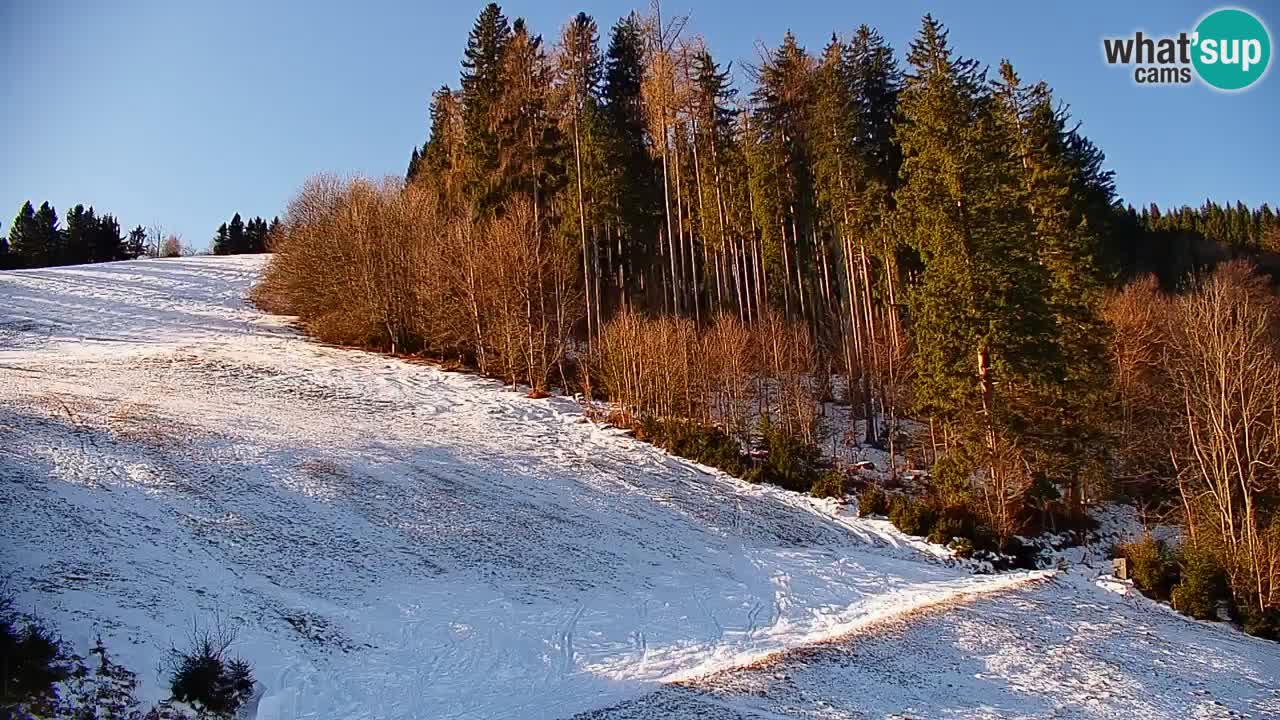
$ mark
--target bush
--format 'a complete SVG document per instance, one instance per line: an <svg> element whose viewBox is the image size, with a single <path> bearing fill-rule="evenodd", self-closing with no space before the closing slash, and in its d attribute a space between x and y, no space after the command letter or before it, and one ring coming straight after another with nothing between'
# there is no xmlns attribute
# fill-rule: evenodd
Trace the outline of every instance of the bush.
<svg viewBox="0 0 1280 720"><path fill-rule="evenodd" d="M767 449L767 458L746 477L753 482L765 482L798 492L808 492L818 477L819 471L817 467L820 453L818 448L797 436L780 429L766 426L763 431Z"/></svg>
<svg viewBox="0 0 1280 720"><path fill-rule="evenodd" d="M1187 542L1179 551L1180 580L1171 592L1171 605L1180 612L1201 620L1218 620L1218 609L1221 603L1228 595L1226 578L1217 555L1212 549L1201 544Z"/></svg>
<svg viewBox="0 0 1280 720"><path fill-rule="evenodd" d="M957 537L947 546L954 552L957 557L964 559L968 559L973 557L976 549L972 540L964 537Z"/></svg>
<svg viewBox="0 0 1280 720"><path fill-rule="evenodd" d="M1237 603L1233 614L1246 633L1259 637L1280 641L1280 609L1272 608L1261 611L1243 603Z"/></svg>
<svg viewBox="0 0 1280 720"><path fill-rule="evenodd" d="M194 628L191 637L191 647L185 651L171 649L169 663L171 672L170 685L173 699L187 703L203 712L218 717L230 717L252 696L254 681L251 667L245 660L228 656L228 651L235 638L235 633L218 624L210 629Z"/></svg>
<svg viewBox="0 0 1280 720"><path fill-rule="evenodd" d="M0 673L0 717L7 717L7 711L12 708L26 708L37 715L49 713L58 696L55 685L71 676L71 669L60 642L53 632L36 622L21 623L9 610L9 605L6 601L0 611Z"/></svg>
<svg viewBox="0 0 1280 720"><path fill-rule="evenodd" d="M689 421L664 421L651 417L646 417L635 430L638 438L663 448L674 455L716 468L731 475L740 476L747 467L747 459L737 441L718 428L703 425Z"/></svg>
<svg viewBox="0 0 1280 720"><path fill-rule="evenodd" d="M887 515L889 508L889 496L876 484L867 484L858 496L858 513L860 517L866 517L870 515Z"/></svg>
<svg viewBox="0 0 1280 720"><path fill-rule="evenodd" d="M844 498L846 493L844 476L839 471L830 470L821 474L811 487L810 494L816 498Z"/></svg>
<svg viewBox="0 0 1280 720"><path fill-rule="evenodd" d="M1173 564L1169 561L1168 554L1163 544L1153 538L1148 534L1142 540L1119 546L1118 553L1128 561L1135 586L1146 595L1153 598L1166 601L1170 599L1172 588L1177 578Z"/></svg>
<svg viewBox="0 0 1280 720"><path fill-rule="evenodd" d="M937 511L928 500L918 499L900 495L895 497L890 504L889 513L889 520L900 530L905 534L917 536L929 536L937 521Z"/></svg>

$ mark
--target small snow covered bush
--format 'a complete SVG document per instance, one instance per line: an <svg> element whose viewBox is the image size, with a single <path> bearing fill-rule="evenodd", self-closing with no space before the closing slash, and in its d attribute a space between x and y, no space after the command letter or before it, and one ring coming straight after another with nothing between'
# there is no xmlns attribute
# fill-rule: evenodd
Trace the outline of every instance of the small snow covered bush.
<svg viewBox="0 0 1280 720"><path fill-rule="evenodd" d="M193 628L188 649L180 651L175 648L170 651L171 693L175 700L189 704L203 713L218 717L230 717L252 696L254 681L251 667L246 661L230 656L228 651L235 639L235 632L224 627L218 622L211 628Z"/></svg>
<svg viewBox="0 0 1280 720"><path fill-rule="evenodd" d="M37 622L23 621L11 612L11 604L7 599L0 602L0 718L36 716L52 713L58 700L56 685L69 677L72 669L63 650L61 643L52 631Z"/></svg>

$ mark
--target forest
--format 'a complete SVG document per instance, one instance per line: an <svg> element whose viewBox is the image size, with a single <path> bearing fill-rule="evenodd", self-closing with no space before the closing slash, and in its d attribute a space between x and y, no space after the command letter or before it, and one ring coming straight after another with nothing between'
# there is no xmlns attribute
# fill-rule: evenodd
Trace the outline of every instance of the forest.
<svg viewBox="0 0 1280 720"><path fill-rule="evenodd" d="M549 41L493 3L482 10L465 42L460 81L432 93L427 141L412 151L404 178L312 177L295 197L272 240L273 257L255 298L264 308L297 316L308 331L327 342L437 358L543 394L554 387L607 401L609 420L677 453L747 478L824 496L858 490L864 506L939 542L1017 554L1020 536L1088 527L1090 508L1103 501L1129 500L1154 522L1180 524L1185 540L1175 548L1149 543L1127 551L1152 581L1139 584L1189 613L1212 618L1224 607L1251 632L1274 635L1280 624L1280 310L1273 289L1280 236L1273 208L1207 202L1200 207L1134 209L1119 198L1104 156L1046 83L1022 79L1009 59L990 67L955 50L943 22L926 15L902 58L867 24L810 51L788 32L746 69L751 88L743 92L684 17L665 16L656 2L646 13L623 16L603 36L595 18L580 12ZM824 456L826 420L845 413L860 446L886 449L893 462L874 483ZM928 470L926 486L902 493L907 470Z"/></svg>

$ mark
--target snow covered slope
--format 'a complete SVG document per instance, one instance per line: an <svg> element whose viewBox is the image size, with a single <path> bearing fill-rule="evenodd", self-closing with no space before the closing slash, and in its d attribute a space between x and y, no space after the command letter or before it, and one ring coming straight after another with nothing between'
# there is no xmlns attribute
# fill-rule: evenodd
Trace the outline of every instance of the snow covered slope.
<svg viewBox="0 0 1280 720"><path fill-rule="evenodd" d="M833 515L828 506L771 488L750 486L583 421L573 402L563 399L530 400L485 380L371 354L318 346L243 301L265 258L252 256L144 261L0 274L0 564L21 592L18 604L47 618L82 648L99 632L123 662L139 672L147 699L165 696L156 663L170 643L181 645L193 621L229 618L241 627L235 650L253 662L263 690L259 718L554 718L615 704L651 691L664 680L699 676L950 598L1009 587L1037 576L975 577L914 549L880 524Z"/></svg>

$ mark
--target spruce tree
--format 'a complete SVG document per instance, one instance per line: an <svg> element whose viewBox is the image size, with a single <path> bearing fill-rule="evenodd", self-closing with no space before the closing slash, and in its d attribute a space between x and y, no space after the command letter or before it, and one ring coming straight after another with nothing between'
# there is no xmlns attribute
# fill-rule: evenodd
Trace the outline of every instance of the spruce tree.
<svg viewBox="0 0 1280 720"><path fill-rule="evenodd" d="M564 114L567 135L571 138L571 155L565 163L569 178L568 186L573 193L576 218L566 213L566 231L578 235L581 248L586 309L585 318L588 337L595 337L601 325L596 233L599 208L594 201L604 159L603 126L599 105L599 90L603 63L598 46L598 31L594 19L581 11L562 30L559 80L567 105Z"/></svg>
<svg viewBox="0 0 1280 720"><path fill-rule="evenodd" d="M32 224L32 233L31 252L27 254L28 262L27 267L45 267L58 265L63 254L63 235L56 209L45 201L35 213Z"/></svg>
<svg viewBox="0 0 1280 720"><path fill-rule="evenodd" d="M236 213L227 226L227 240L228 254L241 254L247 252L247 240L245 232L245 225L239 213Z"/></svg>
<svg viewBox="0 0 1280 720"><path fill-rule="evenodd" d="M130 231L125 248L125 259L136 259L142 257L146 254L147 242L147 234L145 229L140 225Z"/></svg>
<svg viewBox="0 0 1280 720"><path fill-rule="evenodd" d="M227 255L232 254L232 249L229 241L227 224L224 222L219 227L212 242L212 252L216 255Z"/></svg>
<svg viewBox="0 0 1280 720"><path fill-rule="evenodd" d="M761 202L757 203L757 217L763 241L767 273L775 301L789 314L797 312L807 317L805 280L814 277L808 250L812 218L810 164L806 152L808 141L807 117L812 95L812 59L788 31L782 43L756 71L757 88L752 94L754 139L757 145Z"/></svg>
<svg viewBox="0 0 1280 720"><path fill-rule="evenodd" d="M93 237L96 226L96 216L92 208L86 209L82 204L77 204L67 211L65 228L62 233L62 241L52 264L61 265L81 264L95 261L93 254Z"/></svg>
<svg viewBox="0 0 1280 720"><path fill-rule="evenodd" d="M111 213L104 213L97 221L92 230L93 262L110 262L125 259L126 255L125 239L122 235L118 220Z"/></svg>
<svg viewBox="0 0 1280 720"><path fill-rule="evenodd" d="M500 154L497 115L503 92L501 77L503 56L510 38L510 26L497 3L490 3L481 12L469 36L464 55L461 89L465 138L465 188L481 209L493 208L501 201L499 165Z"/></svg>
<svg viewBox="0 0 1280 720"><path fill-rule="evenodd" d="M636 300L644 289L657 290L661 276L658 257L657 230L661 215L661 193L658 183L658 172L646 139L647 120L642 97L645 43L644 30L637 15L633 12L613 25L606 55L601 95L607 136L607 170L611 178L602 201L608 208L614 226L619 258L617 271L622 275L623 291Z"/></svg>
<svg viewBox="0 0 1280 720"><path fill-rule="evenodd" d="M1016 153L1010 147L997 103L988 91L976 62L953 56L944 27L927 15L907 57L914 72L908 76L900 101L902 122L897 133L903 150L902 184L896 195L898 223L923 262L923 271L910 292L909 305L917 374L916 399L920 412L942 421L953 446L981 459L990 479L999 477L999 458L1026 427L1034 389L1052 381L1054 370L1060 367L1051 314L1044 300L1047 280L1030 237L1033 228Z"/></svg>
<svg viewBox="0 0 1280 720"><path fill-rule="evenodd" d="M30 201L26 201L17 214L10 228L8 236L9 262L10 266L17 268L38 266L38 262L43 253L36 227L35 216L35 210Z"/></svg>

